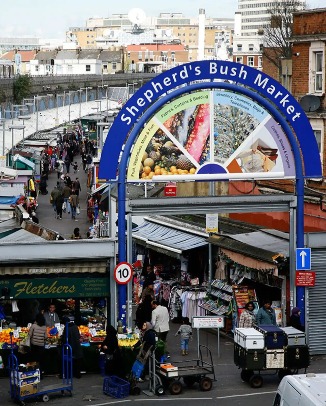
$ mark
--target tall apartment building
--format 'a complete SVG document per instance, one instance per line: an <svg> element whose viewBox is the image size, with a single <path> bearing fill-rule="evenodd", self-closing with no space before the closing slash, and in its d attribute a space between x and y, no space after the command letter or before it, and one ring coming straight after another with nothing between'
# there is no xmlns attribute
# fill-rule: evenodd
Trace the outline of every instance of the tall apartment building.
<svg viewBox="0 0 326 406"><path fill-rule="evenodd" d="M258 69L262 69L262 55L264 43L264 29L270 26L271 22L271 15L270 10L278 3L287 3L289 0L238 0L238 9L235 15L235 25L233 43L233 60ZM306 2L305 0L298 0L298 9L305 8Z"/></svg>

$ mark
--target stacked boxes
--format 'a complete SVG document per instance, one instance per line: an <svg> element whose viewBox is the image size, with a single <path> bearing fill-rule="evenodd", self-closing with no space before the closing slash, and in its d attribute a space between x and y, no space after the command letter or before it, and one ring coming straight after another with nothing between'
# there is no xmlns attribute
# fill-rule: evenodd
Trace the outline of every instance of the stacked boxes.
<svg viewBox="0 0 326 406"><path fill-rule="evenodd" d="M294 369L307 368L309 365L309 350L306 344L306 338L304 333L291 327L280 328L275 326L261 326L253 328L236 328L234 334L234 361L236 365L243 369L251 370L272 369Z"/></svg>
<svg viewBox="0 0 326 406"><path fill-rule="evenodd" d="M236 365L243 369L258 370L263 369L265 364L264 337L262 333L253 328L236 328L234 336L234 361Z"/></svg>
<svg viewBox="0 0 326 406"><path fill-rule="evenodd" d="M27 396L38 392L38 384L40 381L40 369L22 372L18 371L11 371L11 381L17 388L17 392L19 392L20 396Z"/></svg>
<svg viewBox="0 0 326 406"><path fill-rule="evenodd" d="M305 333L292 327L284 327L282 329L286 336L286 343L285 360L285 364L288 369L294 369L307 368L310 363L309 353L309 349L306 343L306 338Z"/></svg>
<svg viewBox="0 0 326 406"><path fill-rule="evenodd" d="M171 377L177 377L178 375L178 367L176 367L171 364L160 364L160 369L161 373L163 373L166 377L170 378Z"/></svg>

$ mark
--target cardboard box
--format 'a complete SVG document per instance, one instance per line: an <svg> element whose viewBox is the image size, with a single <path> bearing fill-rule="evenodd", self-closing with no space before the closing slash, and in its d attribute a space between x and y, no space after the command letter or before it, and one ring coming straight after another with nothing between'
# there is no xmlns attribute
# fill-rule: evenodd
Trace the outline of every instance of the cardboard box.
<svg viewBox="0 0 326 406"><path fill-rule="evenodd" d="M177 377L178 375L178 367L176 367L171 364L161 364L160 367L161 372L167 377L169 378L172 377Z"/></svg>
<svg viewBox="0 0 326 406"><path fill-rule="evenodd" d="M19 396L25 396L35 394L38 392L38 384L29 384L17 388L17 392L21 395Z"/></svg>
<svg viewBox="0 0 326 406"><path fill-rule="evenodd" d="M15 378L21 379L37 377L40 378L40 371L41 370L37 369L35 370L20 372L19 371L15 372L14 373Z"/></svg>

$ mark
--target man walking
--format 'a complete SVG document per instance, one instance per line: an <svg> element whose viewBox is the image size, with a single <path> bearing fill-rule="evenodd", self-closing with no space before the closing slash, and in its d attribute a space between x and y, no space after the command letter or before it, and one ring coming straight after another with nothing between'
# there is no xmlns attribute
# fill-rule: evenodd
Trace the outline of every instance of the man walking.
<svg viewBox="0 0 326 406"><path fill-rule="evenodd" d="M157 300L153 300L152 303L152 319L151 323L153 327L153 329L157 332L158 338L165 342L166 342L168 331L169 333L169 313L167 308L158 304Z"/></svg>

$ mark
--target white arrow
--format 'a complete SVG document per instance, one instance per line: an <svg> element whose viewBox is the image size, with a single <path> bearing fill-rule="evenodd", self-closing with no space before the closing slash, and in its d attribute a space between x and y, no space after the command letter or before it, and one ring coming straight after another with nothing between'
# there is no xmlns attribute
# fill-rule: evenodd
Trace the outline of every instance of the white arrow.
<svg viewBox="0 0 326 406"><path fill-rule="evenodd" d="M302 263L301 267L304 268L305 268L305 258L307 254L305 251L301 251L299 255L300 255Z"/></svg>

